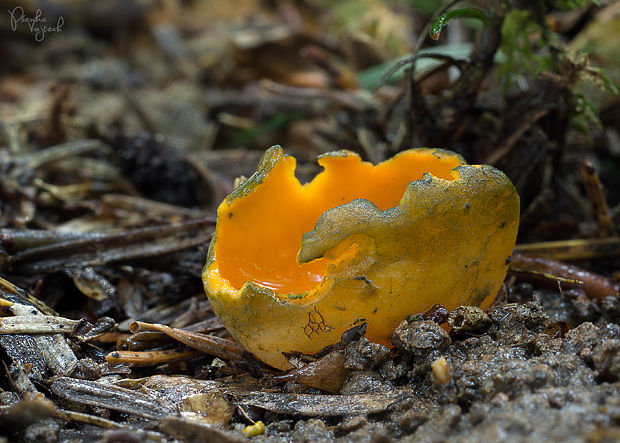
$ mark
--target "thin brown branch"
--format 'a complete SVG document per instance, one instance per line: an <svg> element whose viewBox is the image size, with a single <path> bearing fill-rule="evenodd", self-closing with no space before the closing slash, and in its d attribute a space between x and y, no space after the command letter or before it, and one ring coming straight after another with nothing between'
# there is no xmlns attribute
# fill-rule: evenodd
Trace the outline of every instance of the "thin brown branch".
<svg viewBox="0 0 620 443"><path fill-rule="evenodd" d="M615 229L609 210L605 196L603 192L603 188L598 175L593 165L588 161L584 161L581 167L581 171L592 213L597 223L599 237L606 237L615 233Z"/></svg>
<svg viewBox="0 0 620 443"><path fill-rule="evenodd" d="M243 348L234 341L215 336L186 331L159 324L152 324L136 321L131 323L129 327L132 332L147 331L157 331L162 332L174 339L188 346L213 356L227 360L241 360L244 352Z"/></svg>
<svg viewBox="0 0 620 443"><path fill-rule="evenodd" d="M160 364L186 360L204 355L203 353L195 350L183 351L173 349L171 350L137 351L114 351L108 354L105 358L109 364L128 364L135 367L155 366Z"/></svg>
<svg viewBox="0 0 620 443"><path fill-rule="evenodd" d="M598 274L586 270L579 267L562 262L541 257L536 257L514 252L510 263L511 269L518 271L533 271L560 277L566 279L582 281L584 289L589 298L600 299L609 296L616 296L618 293L618 289L611 280Z"/></svg>
<svg viewBox="0 0 620 443"><path fill-rule="evenodd" d="M611 257L620 255L620 238L616 237L610 237L601 239L577 239L543 242L524 244L519 244L514 248L518 252L537 256L541 256L557 260L579 260L606 257Z"/></svg>

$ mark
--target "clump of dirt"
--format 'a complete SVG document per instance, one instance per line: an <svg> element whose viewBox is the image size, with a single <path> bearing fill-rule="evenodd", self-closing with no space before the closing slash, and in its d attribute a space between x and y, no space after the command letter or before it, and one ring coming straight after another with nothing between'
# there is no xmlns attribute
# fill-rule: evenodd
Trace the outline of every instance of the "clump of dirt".
<svg viewBox="0 0 620 443"><path fill-rule="evenodd" d="M486 332L476 334L453 330L450 336L440 325L431 321L403 321L392 334L393 355L387 348L363 339L346 348L346 365L352 371L341 393L365 393L405 387L412 389L413 395L393 405L387 414L375 417L348 417L335 427L333 436L346 441L375 441L391 437L411 441L573 441L614 441L620 429L620 326L615 323L618 300L603 300L596 324L584 321L563 335L551 319L557 319L561 312L569 316L574 313L569 303L550 303L556 296L521 289L523 293L530 292L531 300L497 306L487 311L491 322ZM438 383L431 368L432 363L442 357L447 360L451 377L447 383ZM300 438L309 438L308 434L301 433Z"/></svg>

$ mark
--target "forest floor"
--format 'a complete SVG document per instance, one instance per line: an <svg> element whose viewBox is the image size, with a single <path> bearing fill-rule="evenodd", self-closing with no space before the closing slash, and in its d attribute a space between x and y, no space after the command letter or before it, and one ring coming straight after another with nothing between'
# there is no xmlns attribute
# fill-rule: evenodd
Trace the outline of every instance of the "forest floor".
<svg viewBox="0 0 620 443"><path fill-rule="evenodd" d="M0 361L0 441L318 441L513 442L517 441L620 442L620 100L607 81L620 85L620 3L611 1L559 11L546 1L472 2L486 18L455 19L429 38L430 19L442 5L435 0L417 2L372 0L332 2L223 0L146 2L108 1L0 2L0 73ZM521 198L520 227L513 259L502 287L488 311L466 306L450 312L438 305L425 312L403 312L403 322L391 333L392 349L366 339L362 325L344 337L318 378L309 382L302 368L285 375L246 354L231 356L236 344L211 309L200 279L220 202L232 191L236 178L252 176L265 149L276 144L298 159L297 177L308 182L318 171L317 155L345 148L376 164L409 147L430 146L455 151L472 164L490 164L508 174ZM335 374L344 376L334 388Z"/></svg>

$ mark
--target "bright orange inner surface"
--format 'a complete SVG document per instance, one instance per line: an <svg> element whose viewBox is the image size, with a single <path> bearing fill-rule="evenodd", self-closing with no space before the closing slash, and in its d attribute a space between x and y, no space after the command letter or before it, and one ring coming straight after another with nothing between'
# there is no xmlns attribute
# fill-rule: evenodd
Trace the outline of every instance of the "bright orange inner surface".
<svg viewBox="0 0 620 443"><path fill-rule="evenodd" d="M325 168L309 183L301 185L294 175L296 160L286 155L271 171L265 180L248 196L236 199L229 205L223 203L218 210L218 237L215 254L220 276L228 280L236 288L241 288L244 282L250 281L275 290L281 294L299 294L310 290L320 282L325 270L325 260L321 259L299 266L296 259L303 234L312 230L321 214L336 206L345 204L357 198L367 199L383 210L397 206L408 183L421 178L426 171L442 179L453 180L450 171L460 164L457 156L436 156L430 151L406 151L391 159L375 166L352 155L344 156L327 156L319 159L319 164Z"/></svg>

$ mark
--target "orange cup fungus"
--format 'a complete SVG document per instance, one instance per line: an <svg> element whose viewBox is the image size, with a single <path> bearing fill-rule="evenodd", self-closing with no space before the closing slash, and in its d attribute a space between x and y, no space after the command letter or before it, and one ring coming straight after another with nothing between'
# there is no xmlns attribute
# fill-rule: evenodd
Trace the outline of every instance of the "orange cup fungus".
<svg viewBox="0 0 620 443"><path fill-rule="evenodd" d="M202 280L213 310L232 335L250 352L269 365L282 369L291 368L282 352L315 353L328 345L338 342L342 333L360 322L368 322L367 338L388 345L391 332L408 315L422 312L439 302L451 310L461 305L476 305L485 308L492 302L504 278L517 233L519 213L519 198L510 180L500 171L488 165L467 166L462 157L449 151L422 148L407 150L378 165L362 161L357 154L343 150L322 155L317 162L325 169L310 182L302 185L294 176L296 161L276 146L266 151L255 174L231 193L219 206L216 230L210 245Z"/></svg>

